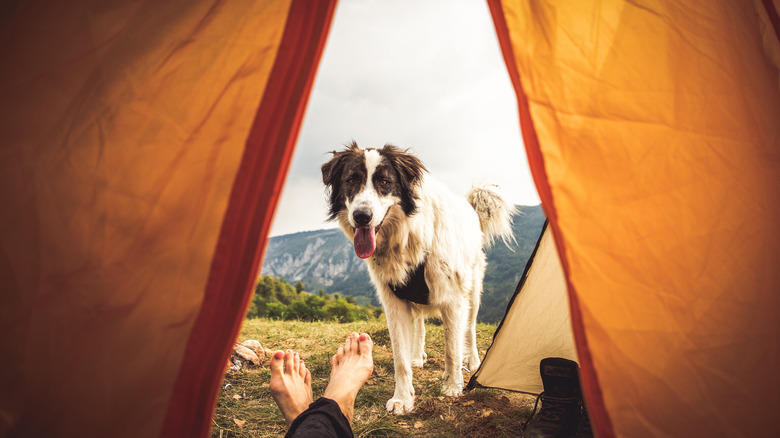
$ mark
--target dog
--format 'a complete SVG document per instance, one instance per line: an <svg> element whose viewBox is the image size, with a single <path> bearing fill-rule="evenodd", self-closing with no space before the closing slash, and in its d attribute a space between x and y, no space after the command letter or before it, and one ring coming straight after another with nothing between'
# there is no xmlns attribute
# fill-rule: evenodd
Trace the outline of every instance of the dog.
<svg viewBox="0 0 780 438"><path fill-rule="evenodd" d="M430 175L421 161L408 151L388 144L381 148L360 148L354 141L341 151L332 151L332 158L321 167L323 183L326 187L330 221L336 221L353 244L356 255L364 260L385 313L392 345L395 379L395 393L386 405L387 412L402 415L413 411L415 394L412 382L412 367L422 367L426 361L424 320L427 315L441 317L445 331L445 359L442 389L444 396L462 396L464 381L461 366L474 370L480 363L476 342L476 321L486 263L484 249L500 237L507 243L513 239L511 226L514 207L505 201L490 184L472 187L466 198L458 197Z"/></svg>

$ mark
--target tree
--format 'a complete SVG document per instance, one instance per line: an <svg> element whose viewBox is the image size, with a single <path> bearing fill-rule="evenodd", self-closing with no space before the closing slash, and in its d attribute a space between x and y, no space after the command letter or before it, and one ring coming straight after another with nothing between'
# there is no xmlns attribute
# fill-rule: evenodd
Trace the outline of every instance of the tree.
<svg viewBox="0 0 780 438"><path fill-rule="evenodd" d="M269 298L275 295L276 282L273 277L264 275L259 278L255 288L255 294L263 298Z"/></svg>
<svg viewBox="0 0 780 438"><path fill-rule="evenodd" d="M332 300L324 309L325 312L329 319L333 319L339 322L353 322L355 319L351 314L350 310L346 301L338 300Z"/></svg>
<svg viewBox="0 0 780 438"><path fill-rule="evenodd" d="M271 319L275 319L276 320L284 318L286 313L287 307L281 303L277 302L271 302L267 304L267 311L265 316Z"/></svg>

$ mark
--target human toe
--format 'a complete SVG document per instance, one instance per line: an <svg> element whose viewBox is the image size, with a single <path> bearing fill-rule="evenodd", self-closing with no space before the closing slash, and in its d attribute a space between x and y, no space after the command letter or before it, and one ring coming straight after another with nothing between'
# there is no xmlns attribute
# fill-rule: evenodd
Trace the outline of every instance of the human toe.
<svg viewBox="0 0 780 438"><path fill-rule="evenodd" d="M360 354L364 356L367 355L371 355L372 351L373 343L370 337L367 333L362 333L359 337L359 348Z"/></svg>
<svg viewBox="0 0 780 438"><path fill-rule="evenodd" d="M353 333L351 334L352 346L352 351L357 354L359 350L360 335L357 333Z"/></svg>
<svg viewBox="0 0 780 438"><path fill-rule="evenodd" d="M289 349L285 351L285 359L284 363L285 369L286 372L291 374L293 372L295 364L295 355L293 351Z"/></svg>
<svg viewBox="0 0 780 438"><path fill-rule="evenodd" d="M285 356L283 351L275 351L271 357L269 366L272 374L280 374L283 372L284 362L283 360Z"/></svg>
<svg viewBox="0 0 780 438"><path fill-rule="evenodd" d="M293 352L293 367L292 372L293 374L298 373L300 373L300 369L302 362L301 358L297 352Z"/></svg>

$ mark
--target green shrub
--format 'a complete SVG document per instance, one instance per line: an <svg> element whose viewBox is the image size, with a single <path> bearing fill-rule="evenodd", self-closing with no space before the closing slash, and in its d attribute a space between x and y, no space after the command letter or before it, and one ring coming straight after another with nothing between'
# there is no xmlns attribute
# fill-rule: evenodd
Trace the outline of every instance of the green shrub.
<svg viewBox="0 0 780 438"><path fill-rule="evenodd" d="M338 294L331 295L326 293L321 289L314 295L305 291L305 285L301 282L297 282L294 287L282 278L270 276L261 276L258 280L252 300L247 313L247 318L261 318L309 321L335 321L344 323L358 321L373 320L382 315L382 309L372 306L362 306L356 303L355 299L351 296L342 297Z"/></svg>
<svg viewBox="0 0 780 438"><path fill-rule="evenodd" d="M268 302L267 305L267 311L266 315L260 315L276 320L284 318L287 311L287 306L281 303L277 302Z"/></svg>

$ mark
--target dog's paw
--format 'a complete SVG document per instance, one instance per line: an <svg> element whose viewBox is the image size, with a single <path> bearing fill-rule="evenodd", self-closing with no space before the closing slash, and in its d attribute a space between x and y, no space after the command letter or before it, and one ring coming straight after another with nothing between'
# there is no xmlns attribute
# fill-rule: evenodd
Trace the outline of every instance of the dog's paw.
<svg viewBox="0 0 780 438"><path fill-rule="evenodd" d="M450 397L457 397L462 395L462 391L464 386L464 381L462 373L458 370L457 372L453 373L448 372L446 369L442 377L442 395Z"/></svg>
<svg viewBox="0 0 780 438"><path fill-rule="evenodd" d="M449 397L460 397L463 393L462 389L462 385L459 386L450 380L445 380L442 385L442 395Z"/></svg>
<svg viewBox="0 0 780 438"><path fill-rule="evenodd" d="M395 415L401 415L410 413L414 407L414 403L413 398L409 399L391 398L386 404L386 409L388 413Z"/></svg>
<svg viewBox="0 0 780 438"><path fill-rule="evenodd" d="M478 356L471 356L473 357L468 357L464 359L463 364L466 369L470 372L474 372L480 366L481 362Z"/></svg>
<svg viewBox="0 0 780 438"><path fill-rule="evenodd" d="M427 359L427 355L426 353L422 353L421 357L411 360L411 366L414 368L422 368L425 363L426 363Z"/></svg>

